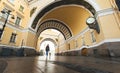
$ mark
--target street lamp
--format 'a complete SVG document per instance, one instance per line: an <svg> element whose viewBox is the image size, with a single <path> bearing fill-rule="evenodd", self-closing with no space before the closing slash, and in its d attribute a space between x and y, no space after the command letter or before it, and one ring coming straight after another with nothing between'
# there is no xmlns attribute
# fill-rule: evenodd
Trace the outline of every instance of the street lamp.
<svg viewBox="0 0 120 73"><path fill-rule="evenodd" d="M0 39L6 26L7 20L8 22L9 15L13 15L9 13L11 13L11 11L6 9L7 10L2 10L1 12L2 14L6 14L7 16L3 25L1 25L0 32ZM12 16L12 19L14 19L14 16Z"/></svg>
<svg viewBox="0 0 120 73"><path fill-rule="evenodd" d="M95 18L96 17L89 17L88 19L87 17L86 23L90 29L94 29L95 30L99 33L100 33L100 29L97 21Z"/></svg>

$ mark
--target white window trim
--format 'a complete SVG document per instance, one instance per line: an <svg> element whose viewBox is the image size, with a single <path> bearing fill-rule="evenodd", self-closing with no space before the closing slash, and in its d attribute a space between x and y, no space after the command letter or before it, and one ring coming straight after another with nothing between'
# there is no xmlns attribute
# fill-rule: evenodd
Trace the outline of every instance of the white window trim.
<svg viewBox="0 0 120 73"><path fill-rule="evenodd" d="M14 23L16 23L17 17L21 18L20 22L18 26L21 26L22 20L22 19L20 16L16 16L15 21ZM18 24L15 24L16 25Z"/></svg>
<svg viewBox="0 0 120 73"><path fill-rule="evenodd" d="M17 34L13 32L12 33L10 39L10 43L16 43L17 38ZM12 41L14 40L11 41L12 34L16 34L16 36L14 42Z"/></svg>
<svg viewBox="0 0 120 73"><path fill-rule="evenodd" d="M24 8L23 11L18 10L23 13L24 13L25 9L25 7L26 6L20 5L19 8L20 10L20 6L22 6Z"/></svg>

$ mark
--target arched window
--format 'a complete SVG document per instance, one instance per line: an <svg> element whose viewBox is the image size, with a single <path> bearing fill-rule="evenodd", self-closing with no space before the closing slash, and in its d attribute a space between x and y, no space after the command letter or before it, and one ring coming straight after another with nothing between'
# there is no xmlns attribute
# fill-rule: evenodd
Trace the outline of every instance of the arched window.
<svg viewBox="0 0 120 73"><path fill-rule="evenodd" d="M120 12L120 0L115 0L119 10Z"/></svg>

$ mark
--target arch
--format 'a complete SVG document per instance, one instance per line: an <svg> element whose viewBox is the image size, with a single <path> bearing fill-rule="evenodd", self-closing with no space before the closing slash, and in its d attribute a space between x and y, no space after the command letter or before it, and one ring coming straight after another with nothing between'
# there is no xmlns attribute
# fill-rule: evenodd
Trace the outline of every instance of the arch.
<svg viewBox="0 0 120 73"><path fill-rule="evenodd" d="M69 28L63 23L57 20L48 20L40 24L40 26L39 26L37 31L37 35L40 35L41 32L47 29L55 29L61 32L63 35L65 39L65 40L70 38L72 35L72 34Z"/></svg>
<svg viewBox="0 0 120 73"><path fill-rule="evenodd" d="M81 55L83 56L87 56L88 54L88 49L87 48L83 48L81 51Z"/></svg>
<svg viewBox="0 0 120 73"><path fill-rule="evenodd" d="M45 41L50 41L54 43L56 47L57 45L56 41L50 38L46 38L42 40L40 44L40 45Z"/></svg>
<svg viewBox="0 0 120 73"><path fill-rule="evenodd" d="M62 0L60 1L56 1L56 2L51 4L47 6L40 12L38 14L35 18L31 26L34 30L35 29L38 22L40 18L44 15L49 11L54 8L59 7L57 6L67 5L71 5L71 4L84 6L84 7L90 11L94 16L96 12L95 9L91 6L93 5L91 5L87 2L83 0Z"/></svg>

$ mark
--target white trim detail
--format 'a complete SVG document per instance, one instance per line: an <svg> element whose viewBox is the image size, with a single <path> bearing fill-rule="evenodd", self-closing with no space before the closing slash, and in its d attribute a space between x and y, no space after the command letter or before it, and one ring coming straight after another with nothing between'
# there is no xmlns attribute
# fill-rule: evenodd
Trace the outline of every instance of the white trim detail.
<svg viewBox="0 0 120 73"><path fill-rule="evenodd" d="M18 46L14 46L8 45L0 44L0 47L5 46L3 47L8 47L19 48L24 48L35 49L34 47L24 46L20 46L16 47Z"/></svg>
<svg viewBox="0 0 120 73"><path fill-rule="evenodd" d="M67 42L72 40L75 39L76 39L83 35L88 31L89 31L89 28L88 27L86 28L77 35L70 38L71 39L66 40Z"/></svg>
<svg viewBox="0 0 120 73"><path fill-rule="evenodd" d="M101 9L96 2L96 0L84 0L94 7L95 10L97 11L101 10Z"/></svg>
<svg viewBox="0 0 120 73"><path fill-rule="evenodd" d="M117 39L107 39L102 41L97 44L89 46L88 45L80 47L80 48L70 50L64 51L61 52L75 51L82 50L84 48L89 48L87 49L99 46L105 43L116 42L120 42L120 38Z"/></svg>
<svg viewBox="0 0 120 73"><path fill-rule="evenodd" d="M30 33L36 34L36 32L30 28L23 29L23 28L16 27L16 26L12 24L8 24L7 22L6 26L13 29L14 30L21 32L32 32Z"/></svg>
<svg viewBox="0 0 120 73"><path fill-rule="evenodd" d="M6 26L18 31L22 31L22 29L20 28L14 27L16 26L12 24L8 24L7 22Z"/></svg>
<svg viewBox="0 0 120 73"><path fill-rule="evenodd" d="M52 3L56 2L54 0L53 1L52 0L47 2L47 3L44 3L45 4L41 3L42 1L40 1L39 3L36 3L37 4L32 6L31 4L30 7L32 9L33 7L37 7L36 11L35 11L35 13L32 15L31 19L29 21L28 25L27 26L30 28L32 26L32 24L35 18L39 14L40 11L42 11L48 5L52 4ZM100 8L98 5L95 0L84 0L94 7L96 11L102 10ZM37 26L40 20L38 22L36 26ZM40 6L37 6L39 4ZM63 5L63 6L66 6L66 5ZM40 4L41 3L41 4ZM46 13L47 14L47 13ZM36 30L36 29L35 30Z"/></svg>
<svg viewBox="0 0 120 73"><path fill-rule="evenodd" d="M61 46L67 42L72 41L70 40L76 39L83 35L88 31L90 30L88 27L86 28L77 35L72 37L60 44L60 47L63 47Z"/></svg>
<svg viewBox="0 0 120 73"><path fill-rule="evenodd" d="M36 31L35 31L30 28L26 28L28 29L23 29L22 32L30 32L34 34L36 34Z"/></svg>
<svg viewBox="0 0 120 73"><path fill-rule="evenodd" d="M4 46L5 47L9 47L18 48L20 47L10 45L0 44L0 47Z"/></svg>
<svg viewBox="0 0 120 73"><path fill-rule="evenodd" d="M54 2L54 0L47 0L47 1L42 0L42 1L40 0L40 1L32 6L31 4L30 7L32 9L33 7L37 7L36 11L33 13L32 17L30 18L29 23L27 25L30 28L35 18L39 14L39 12L41 12L44 9L44 7L46 7L48 5ZM44 2L43 2L44 1ZM38 6L39 5L39 6Z"/></svg>
<svg viewBox="0 0 120 73"><path fill-rule="evenodd" d="M107 8L109 9L105 9L103 10L97 11L95 16L98 17L99 16L103 16L107 15L112 14L114 13L114 9L112 8Z"/></svg>
<svg viewBox="0 0 120 73"><path fill-rule="evenodd" d="M24 46L21 47L24 48L35 49L34 47Z"/></svg>
<svg viewBox="0 0 120 73"><path fill-rule="evenodd" d="M102 41L97 44L89 46L86 48L90 48L99 46L105 43L112 42L120 42L120 38L116 39L106 39Z"/></svg>

